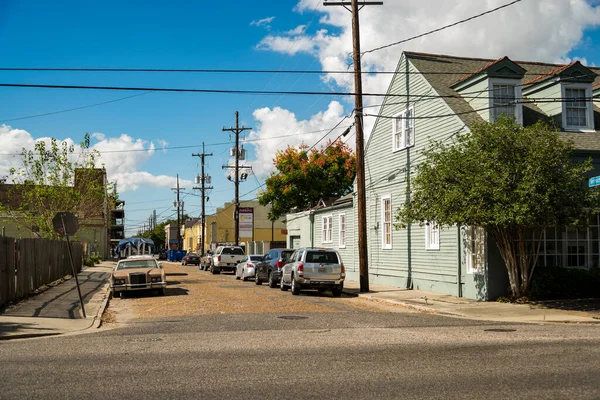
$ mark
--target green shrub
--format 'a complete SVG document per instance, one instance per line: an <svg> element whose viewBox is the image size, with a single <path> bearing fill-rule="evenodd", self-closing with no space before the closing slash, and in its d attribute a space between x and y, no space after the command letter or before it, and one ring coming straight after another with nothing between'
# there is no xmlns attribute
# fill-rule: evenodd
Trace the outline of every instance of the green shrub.
<svg viewBox="0 0 600 400"><path fill-rule="evenodd" d="M91 261L95 264L97 264L101 262L102 260L100 256L99 256L94 255L90 256Z"/></svg>
<svg viewBox="0 0 600 400"><path fill-rule="evenodd" d="M587 270L571 268L549 267L538 267L534 273L529 292L530 299L537 300L571 299L580 298L591 298L600 297L600 268L594 268Z"/></svg>

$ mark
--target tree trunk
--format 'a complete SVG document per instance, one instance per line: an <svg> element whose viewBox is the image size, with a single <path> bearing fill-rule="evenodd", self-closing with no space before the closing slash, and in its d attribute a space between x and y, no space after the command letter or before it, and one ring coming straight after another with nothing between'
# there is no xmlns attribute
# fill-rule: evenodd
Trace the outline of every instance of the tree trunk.
<svg viewBox="0 0 600 400"><path fill-rule="evenodd" d="M532 232L530 239L531 242L529 247L527 242L528 236L526 227L516 227L511 229L488 229L489 233L496 243L507 269L511 291L513 296L517 298L527 296L534 269L537 264L543 230L540 232L539 236Z"/></svg>

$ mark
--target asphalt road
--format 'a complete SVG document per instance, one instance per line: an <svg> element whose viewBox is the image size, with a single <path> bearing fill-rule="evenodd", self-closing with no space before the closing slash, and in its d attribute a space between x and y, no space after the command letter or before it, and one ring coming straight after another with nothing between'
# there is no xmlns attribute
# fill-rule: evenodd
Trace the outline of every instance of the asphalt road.
<svg viewBox="0 0 600 400"><path fill-rule="evenodd" d="M257 312L201 312L196 315L157 317L150 313L124 312L128 303L120 302L121 321L115 311L115 321L96 333L29 340L0 342L0 399L88 399L105 398L196 399L200 398L261 399L333 398L348 399L413 398L430 399L600 399L600 327L596 325L529 325L485 323L411 312L400 308L392 308L354 298L336 299L322 295L292 296L288 293L264 288L265 296L279 297L281 309ZM227 279L205 295L219 297L219 286L256 285L236 281L231 277L222 276L214 279ZM290 311L287 300L303 302L303 311ZM143 296L131 298L131 305L146 301ZM314 301L315 311L306 310ZM230 289L235 293L250 289Z"/></svg>

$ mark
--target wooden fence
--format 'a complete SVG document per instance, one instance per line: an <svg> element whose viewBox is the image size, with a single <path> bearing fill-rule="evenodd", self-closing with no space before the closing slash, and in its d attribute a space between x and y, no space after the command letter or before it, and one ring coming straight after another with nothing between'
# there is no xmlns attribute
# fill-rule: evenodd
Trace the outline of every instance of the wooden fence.
<svg viewBox="0 0 600 400"><path fill-rule="evenodd" d="M17 239L5 237L0 237L0 306L19 299L52 282L72 273L66 241L42 239ZM72 243L73 258L77 272L81 272L83 248L80 243Z"/></svg>

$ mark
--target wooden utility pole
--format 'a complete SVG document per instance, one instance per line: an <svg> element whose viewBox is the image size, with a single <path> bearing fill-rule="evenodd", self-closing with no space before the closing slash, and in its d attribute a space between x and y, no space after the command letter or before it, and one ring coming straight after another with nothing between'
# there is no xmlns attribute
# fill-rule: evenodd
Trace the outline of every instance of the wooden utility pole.
<svg viewBox="0 0 600 400"><path fill-rule="evenodd" d="M193 153L192 156L196 156L201 158L201 179L200 177L201 184L201 188L193 188L201 190L201 197L202 201L201 210L201 249L200 251L201 255L204 255L205 247L205 199L206 199L205 192L207 190L213 189L212 185L206 188L205 183L210 183L210 177L205 176L205 157L212 156L214 155L211 153L206 155L204 148L204 141L202 144L202 154Z"/></svg>
<svg viewBox="0 0 600 400"><path fill-rule="evenodd" d="M177 234L178 246L178 250L182 250L181 235L181 229L180 231L181 223L181 219L183 216L183 202L180 201L180 192L181 190L185 190L185 188L180 188L179 185L179 177L177 173L177 187L175 188L171 188L171 190L173 190L177 192L177 197L176 204L175 204L177 208ZM181 218L180 215L180 208L181 210Z"/></svg>
<svg viewBox="0 0 600 400"><path fill-rule="evenodd" d="M235 208L234 210L235 232L235 246L239 245L239 172L238 174L240 168L252 168L247 166L240 167L239 164L240 149L239 148L239 134L246 130L251 130L252 128L243 127L239 128L239 114L236 110L236 126L234 129L233 127L227 128L223 127L221 131L230 131L235 133L235 162L234 171L235 169L234 178L235 189L234 196L234 204ZM233 166L225 165L222 167L225 169L231 169Z"/></svg>
<svg viewBox="0 0 600 400"><path fill-rule="evenodd" d="M365 177L364 144L363 119L362 86L359 15L359 10L366 5L383 5L383 1L364 1L353 0L349 1L325 1L323 6L342 6L352 12L353 48L354 76L355 90L355 115L356 137L357 199L358 207L358 242L360 285L360 292L369 292L369 286L368 257L367 244L366 198Z"/></svg>

